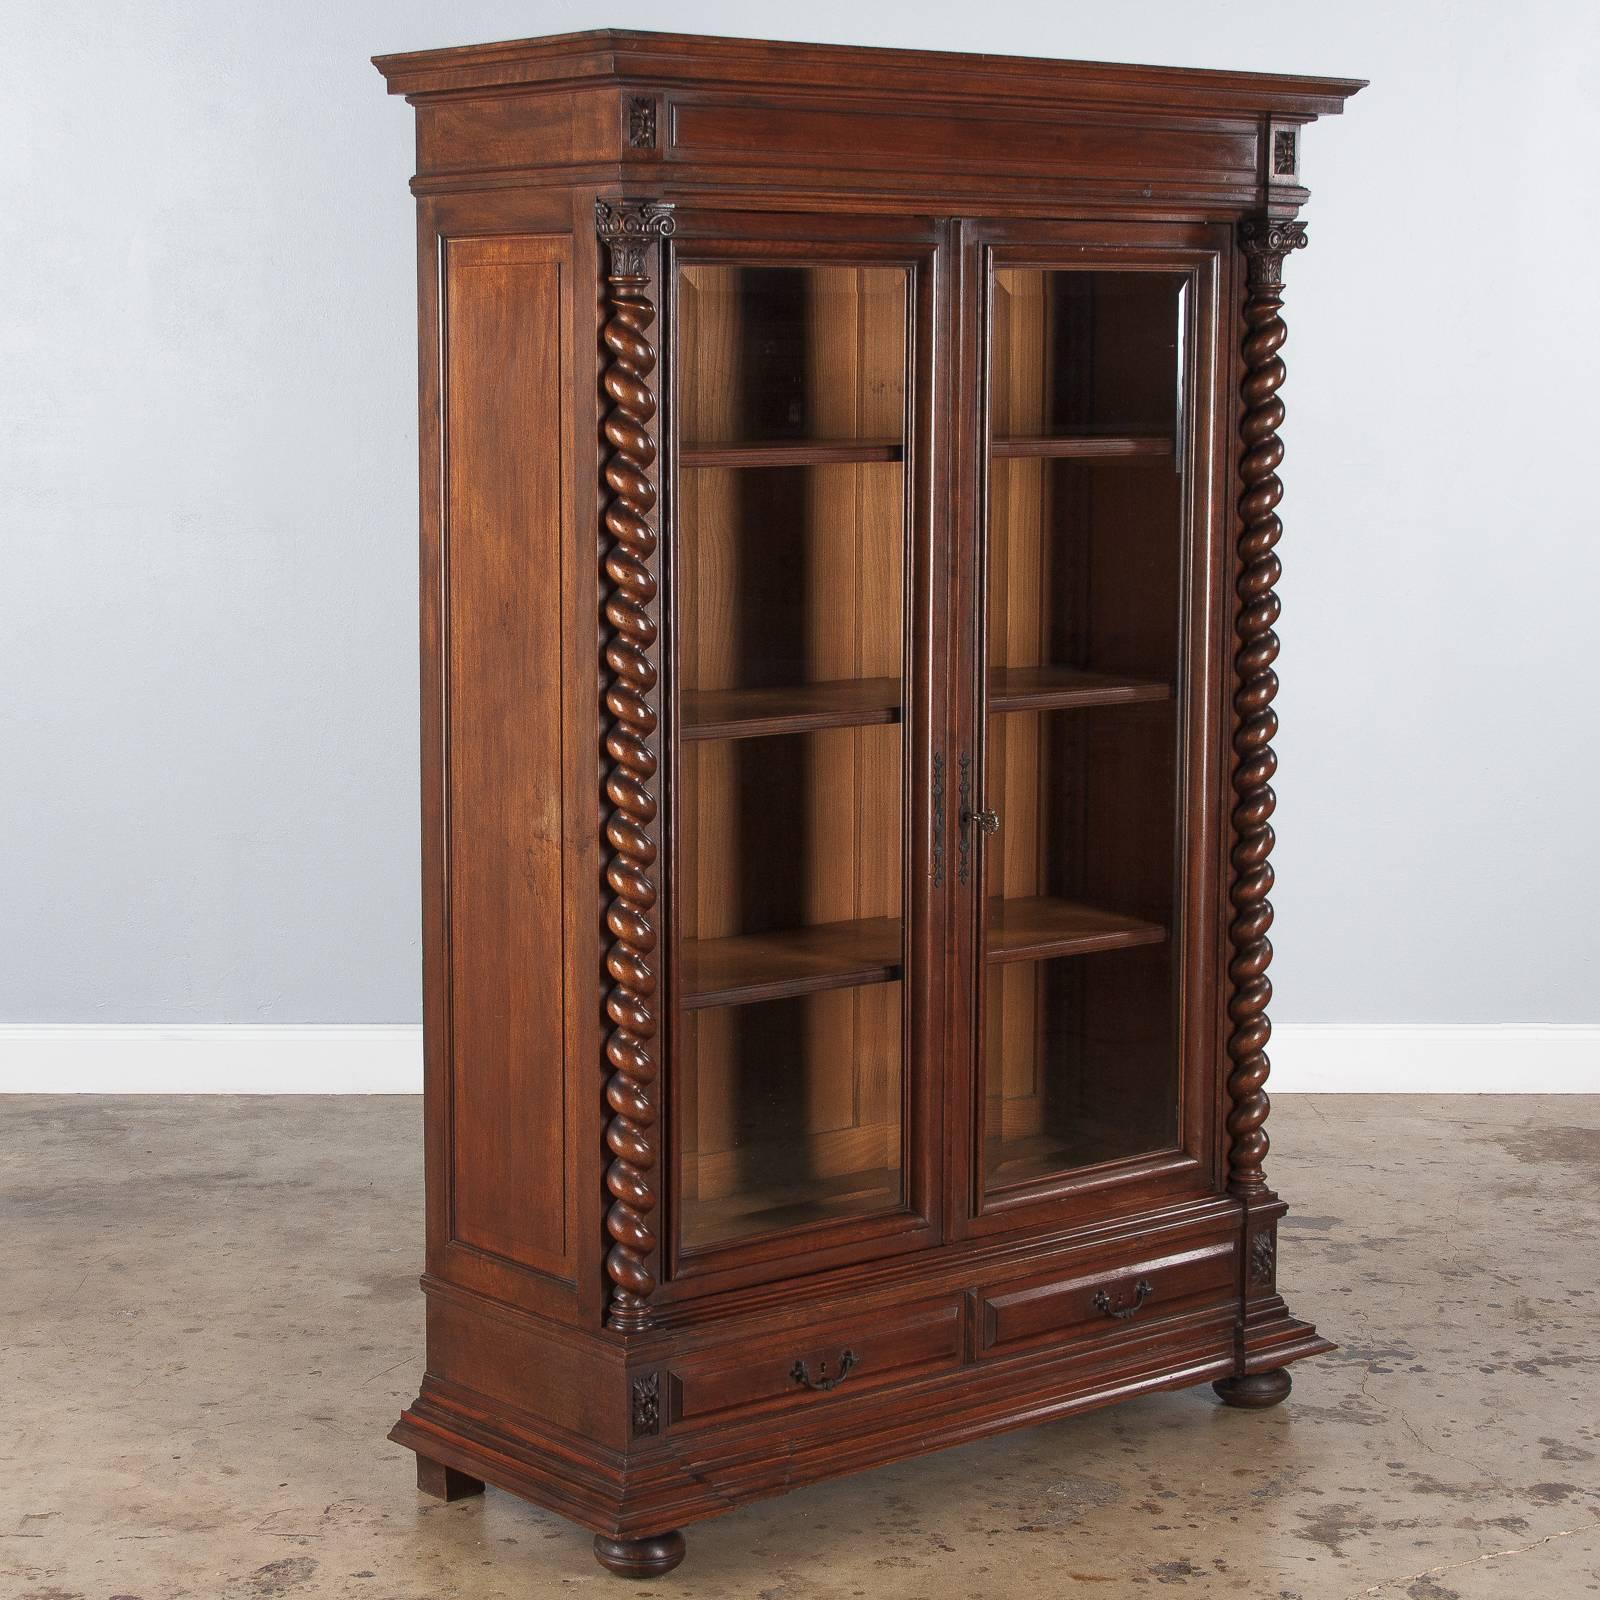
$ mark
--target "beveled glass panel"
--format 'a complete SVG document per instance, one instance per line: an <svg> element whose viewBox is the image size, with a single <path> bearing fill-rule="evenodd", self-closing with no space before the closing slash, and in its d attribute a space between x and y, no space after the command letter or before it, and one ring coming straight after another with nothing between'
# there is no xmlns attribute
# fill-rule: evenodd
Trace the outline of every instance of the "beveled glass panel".
<svg viewBox="0 0 1600 1600"><path fill-rule="evenodd" d="M679 271L676 673L680 743L675 816L678 1236L683 1250L904 1208L904 682L908 273L901 267L714 263L687 263Z"/></svg>
<svg viewBox="0 0 1600 1600"><path fill-rule="evenodd" d="M984 800L999 829L985 841L984 1187L990 1192L1176 1146L1179 1096L1173 930L1176 923L1183 554L1186 274L999 267L991 291Z"/></svg>

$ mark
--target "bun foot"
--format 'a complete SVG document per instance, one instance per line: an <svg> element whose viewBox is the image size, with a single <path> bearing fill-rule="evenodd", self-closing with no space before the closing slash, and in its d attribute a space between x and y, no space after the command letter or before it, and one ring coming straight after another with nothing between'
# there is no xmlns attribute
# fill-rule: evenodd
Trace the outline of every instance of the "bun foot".
<svg viewBox="0 0 1600 1600"><path fill-rule="evenodd" d="M1231 1377L1213 1383L1214 1392L1229 1406L1251 1409L1262 1409L1277 1405L1290 1396L1292 1381L1288 1372L1281 1368L1248 1375Z"/></svg>
<svg viewBox="0 0 1600 1600"><path fill-rule="evenodd" d="M684 1559L686 1547L681 1531L671 1530L658 1535L635 1539L616 1539L597 1534L594 1539L594 1553L600 1565L615 1575L632 1579L641 1579L661 1576L675 1569Z"/></svg>
<svg viewBox="0 0 1600 1600"><path fill-rule="evenodd" d="M418 1454L416 1461L418 1491L431 1496L449 1502L458 1500L482 1493L485 1486L483 1481Z"/></svg>

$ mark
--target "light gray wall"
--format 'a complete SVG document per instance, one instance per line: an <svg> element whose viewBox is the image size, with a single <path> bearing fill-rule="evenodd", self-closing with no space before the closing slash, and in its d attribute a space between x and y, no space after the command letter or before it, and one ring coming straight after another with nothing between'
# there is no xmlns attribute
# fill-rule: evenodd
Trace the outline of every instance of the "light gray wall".
<svg viewBox="0 0 1600 1600"><path fill-rule="evenodd" d="M1588 306L1600 245L1592 167L1600 141L1600 10L1589 0L1193 4L1172 0L1123 7L818 3L426 4L416 0L115 3L9 0L0 23L1 512L5 537L0 1021L411 1021L418 1013L410 114L366 63L370 53L614 25L1368 76L1374 86L1304 140L1312 247L1290 264L1277 1016L1292 1021L1597 1021L1596 623L1600 544L1593 471L1600 322Z"/></svg>

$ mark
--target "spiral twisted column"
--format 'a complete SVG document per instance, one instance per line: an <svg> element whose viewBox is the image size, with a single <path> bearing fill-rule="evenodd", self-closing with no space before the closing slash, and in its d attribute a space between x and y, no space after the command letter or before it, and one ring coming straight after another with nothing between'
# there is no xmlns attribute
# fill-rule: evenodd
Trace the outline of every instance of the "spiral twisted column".
<svg viewBox="0 0 1600 1600"><path fill-rule="evenodd" d="M1273 705L1279 683L1273 666L1280 646L1274 627L1281 610L1275 587L1282 570L1275 549L1282 531L1276 509L1283 491L1277 472L1283 453L1279 432L1286 411L1278 395L1286 371L1278 353L1287 335L1282 317L1282 265L1288 253L1307 244L1304 224L1252 217L1241 222L1238 239L1248 267L1244 318L1240 480L1234 709L1236 713L1230 942L1229 1135L1229 1191L1248 1199L1266 1193L1264 1162L1270 1145L1264 1126L1271 1106L1267 1097L1271 945L1268 935L1274 917L1271 903L1275 757L1271 742L1278 727Z"/></svg>
<svg viewBox="0 0 1600 1600"><path fill-rule="evenodd" d="M656 311L648 291L656 243L673 232L672 207L654 202L596 200L596 227L609 255L603 337L609 356L602 379L607 398L603 572L605 748L608 948L606 1127L610 1298L608 1326L630 1332L648 1327L657 1279L654 1213L659 1202L657 898L658 638L658 540L651 520L657 502L654 388L655 350L648 336Z"/></svg>

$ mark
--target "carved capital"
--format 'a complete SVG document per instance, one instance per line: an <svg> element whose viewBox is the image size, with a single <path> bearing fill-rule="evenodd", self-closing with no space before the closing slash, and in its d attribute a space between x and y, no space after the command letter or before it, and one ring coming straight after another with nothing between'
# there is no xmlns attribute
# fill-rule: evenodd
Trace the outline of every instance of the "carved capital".
<svg viewBox="0 0 1600 1600"><path fill-rule="evenodd" d="M1238 230L1239 244L1248 261L1248 287L1253 290L1269 290L1281 287L1283 261L1289 253L1308 244L1305 223L1263 217L1250 217L1241 221Z"/></svg>
<svg viewBox="0 0 1600 1600"><path fill-rule="evenodd" d="M649 253L656 241L671 235L676 227L672 204L655 201L623 201L615 204L597 197L595 208L597 234L609 247L610 260L609 277L647 279Z"/></svg>

